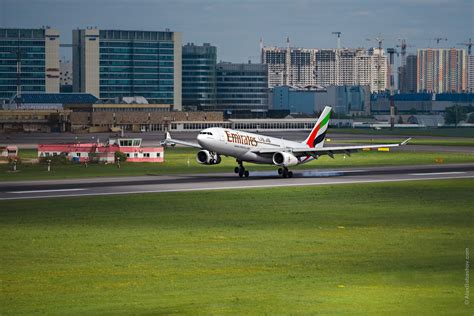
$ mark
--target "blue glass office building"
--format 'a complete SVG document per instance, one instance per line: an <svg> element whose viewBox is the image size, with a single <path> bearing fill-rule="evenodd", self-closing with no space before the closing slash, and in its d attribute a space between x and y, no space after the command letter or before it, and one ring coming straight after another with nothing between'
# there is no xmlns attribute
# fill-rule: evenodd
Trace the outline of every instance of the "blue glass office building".
<svg viewBox="0 0 474 316"><path fill-rule="evenodd" d="M47 28L41 29L14 29L0 28L0 100L8 100L19 92L40 92L59 92L59 35L55 30Z"/></svg>
<svg viewBox="0 0 474 316"><path fill-rule="evenodd" d="M182 99L183 107L192 110L202 110L215 109L217 92L216 89L216 74L217 52L217 48L205 42L202 46L191 44L183 45L182 54Z"/></svg>
<svg viewBox="0 0 474 316"><path fill-rule="evenodd" d="M300 113L311 114L322 111L326 105L333 107L334 112L341 114L347 114L357 112L368 112L370 101L370 90L369 86L347 86L329 86L325 87L309 86L304 88L288 86L277 86L273 88L271 97L272 103L272 109L277 110L288 110L292 113Z"/></svg>
<svg viewBox="0 0 474 316"><path fill-rule="evenodd" d="M128 96L143 96L151 103L168 104L172 105L174 109L181 110L181 40L180 33L168 31L138 31L90 29L73 31L73 42L74 46L73 53L73 91L78 92L86 92L91 93L106 101Z"/></svg>
<svg viewBox="0 0 474 316"><path fill-rule="evenodd" d="M227 115L238 116L264 116L268 110L268 69L266 64L245 64L219 63L217 66L217 104L215 110L220 110L225 111Z"/></svg>

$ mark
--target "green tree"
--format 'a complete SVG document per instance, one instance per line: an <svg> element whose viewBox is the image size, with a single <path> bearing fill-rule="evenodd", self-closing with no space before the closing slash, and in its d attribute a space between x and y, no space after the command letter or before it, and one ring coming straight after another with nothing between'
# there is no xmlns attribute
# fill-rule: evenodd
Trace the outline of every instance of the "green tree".
<svg viewBox="0 0 474 316"><path fill-rule="evenodd" d="M125 153L118 151L116 151L115 154L115 160L117 161L119 158L120 162L125 162L127 159L127 155Z"/></svg>
<svg viewBox="0 0 474 316"><path fill-rule="evenodd" d="M445 120L446 124L452 124L456 125L461 121L465 121L467 118L467 113L474 111L474 106L468 105L470 106L463 106L453 105L455 106L447 107L445 110Z"/></svg>

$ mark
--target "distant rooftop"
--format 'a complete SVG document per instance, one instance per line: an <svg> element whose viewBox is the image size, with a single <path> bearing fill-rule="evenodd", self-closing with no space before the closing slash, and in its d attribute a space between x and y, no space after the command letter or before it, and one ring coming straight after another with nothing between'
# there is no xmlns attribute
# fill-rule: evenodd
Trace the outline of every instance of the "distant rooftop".
<svg viewBox="0 0 474 316"><path fill-rule="evenodd" d="M436 100L440 101L444 101L463 102L474 102L474 93L442 93L436 95Z"/></svg>
<svg viewBox="0 0 474 316"><path fill-rule="evenodd" d="M466 102L474 102L474 93L443 93L439 94L425 93L406 93L402 94L394 94L394 101L428 101L432 100L439 101ZM385 93L381 94L371 94L371 100L374 101L378 99L389 99L389 94Z"/></svg>
<svg viewBox="0 0 474 316"><path fill-rule="evenodd" d="M17 94L11 99L10 103L38 104L92 104L97 102L98 98L88 93L21 93L21 101Z"/></svg>

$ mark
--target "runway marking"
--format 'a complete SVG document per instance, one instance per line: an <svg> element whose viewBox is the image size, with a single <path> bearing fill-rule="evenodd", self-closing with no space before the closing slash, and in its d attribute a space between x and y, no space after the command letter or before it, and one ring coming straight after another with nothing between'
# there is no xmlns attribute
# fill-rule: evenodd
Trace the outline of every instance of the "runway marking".
<svg viewBox="0 0 474 316"><path fill-rule="evenodd" d="M441 175L458 174L463 174L467 172L456 172L452 171L454 172L444 172L422 173L411 173L410 175L420 176L429 175Z"/></svg>
<svg viewBox="0 0 474 316"><path fill-rule="evenodd" d="M282 187L310 186L329 185L346 184L369 183L395 182L416 181L451 179L461 179L474 178L474 175L466 175L462 176L451 176L441 177L419 178L397 179L375 179L346 181L317 182L309 183L298 183L278 184L258 185L238 187L233 186L221 187L188 188L186 189L163 189L151 190L116 192L95 193L75 194L53 195L18 197L0 198L0 200L10 200L31 199L52 198L69 197L92 196L100 196L124 194L133 194L156 193L187 192L198 191L202 191L248 189Z"/></svg>
<svg viewBox="0 0 474 316"><path fill-rule="evenodd" d="M22 191L16 191L8 192L6 193L19 194L38 193L42 193L57 192L62 192L79 191L83 191L87 189L78 188L76 189L62 189L44 190L40 190Z"/></svg>
<svg viewBox="0 0 474 316"><path fill-rule="evenodd" d="M344 173L348 173L361 172L366 172L369 170L341 170L340 172ZM336 171L338 170L333 170Z"/></svg>

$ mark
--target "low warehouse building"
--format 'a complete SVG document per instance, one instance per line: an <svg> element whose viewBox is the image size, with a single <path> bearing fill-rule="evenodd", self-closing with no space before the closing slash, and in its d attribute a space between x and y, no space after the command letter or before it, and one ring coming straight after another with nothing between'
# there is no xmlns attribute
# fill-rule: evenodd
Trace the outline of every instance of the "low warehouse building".
<svg viewBox="0 0 474 316"><path fill-rule="evenodd" d="M79 143L57 144L38 144L38 158L47 158L62 155L66 156L70 160L76 162L102 162L113 163L115 160L115 152L123 152L127 157L128 162L164 162L164 152L163 147L141 147L142 138L121 138L110 140L106 143Z"/></svg>

